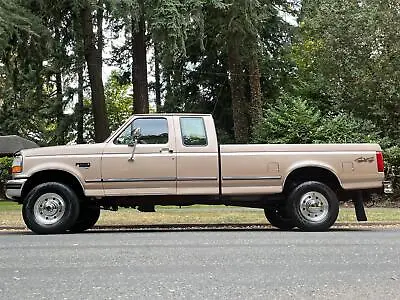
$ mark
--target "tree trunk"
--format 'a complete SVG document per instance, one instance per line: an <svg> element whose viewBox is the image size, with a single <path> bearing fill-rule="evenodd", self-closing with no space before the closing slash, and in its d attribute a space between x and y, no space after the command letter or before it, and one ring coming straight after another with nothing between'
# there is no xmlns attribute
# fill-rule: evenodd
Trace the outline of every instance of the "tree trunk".
<svg viewBox="0 0 400 300"><path fill-rule="evenodd" d="M249 139L249 129L248 106L245 96L245 83L242 64L239 51L239 47L233 43L229 43L228 48L228 67L230 79L230 83L232 102L232 111L234 127L234 135L236 143L248 143Z"/></svg>
<svg viewBox="0 0 400 300"><path fill-rule="evenodd" d="M97 24L96 22L97 28L97 44L98 54L98 58L102 63L102 58L103 58L102 54L103 48L103 17L104 13L103 6L103 0L98 0L98 5L96 17Z"/></svg>
<svg viewBox="0 0 400 300"><path fill-rule="evenodd" d="M95 132L95 142L102 142L109 136L109 125L105 102L103 81L102 80L102 70L101 49L96 48L96 42L93 30L92 9L89 3L86 3L81 12L84 40L84 52L86 61L88 66L88 70L91 89L92 109L93 109Z"/></svg>
<svg viewBox="0 0 400 300"><path fill-rule="evenodd" d="M155 42L154 48L155 64L155 96L156 110L157 112L161 112L161 83L160 62L159 51L157 43Z"/></svg>
<svg viewBox="0 0 400 300"><path fill-rule="evenodd" d="M65 144L65 138L63 124L64 118L63 105L63 101L62 80L62 75L60 70L57 70L56 77L56 103L55 107L56 121L56 137L55 141L57 145L61 145Z"/></svg>
<svg viewBox="0 0 400 300"><path fill-rule="evenodd" d="M78 79L78 87L77 89L78 99L77 103L75 107L75 117L77 125L76 129L77 133L77 140L76 140L78 144L85 144L84 137L84 66L85 62L84 49L83 35L81 23L79 19L74 15L74 29L76 41L76 47L75 51L76 59L76 68Z"/></svg>
<svg viewBox="0 0 400 300"><path fill-rule="evenodd" d="M132 82L134 90L134 113L149 113L148 89L147 72L146 49L145 31L144 8L144 0L139 0L140 12L140 16L138 22L138 24L132 15L132 56L133 60L132 67Z"/></svg>
<svg viewBox="0 0 400 300"><path fill-rule="evenodd" d="M56 68L55 74L56 84L56 98L54 110L56 121L56 128L55 132L56 136L54 140L56 145L61 145L65 144L65 138L63 124L64 119L63 102L62 74L61 67L61 59L60 54L61 40L59 28L55 28L55 39L57 42Z"/></svg>
<svg viewBox="0 0 400 300"><path fill-rule="evenodd" d="M261 77L259 67L259 63L256 57L253 56L249 62L249 78L250 94L251 100L249 109L249 113L251 124L251 133L253 133L253 129L261 123L263 114L262 109L262 97L260 79Z"/></svg>
<svg viewBox="0 0 400 300"><path fill-rule="evenodd" d="M163 107L163 111L166 112L173 112L175 111L174 90L172 86L172 72L169 68L165 68L164 71L163 75L165 83L165 89L166 93L165 94L165 98Z"/></svg>
<svg viewBox="0 0 400 300"><path fill-rule="evenodd" d="M77 69L78 77L78 101L76 106L77 124L77 143L79 144L83 144L84 142L84 112L83 108L84 108L83 102L84 98L83 92L84 86L84 77L83 73L84 71L83 64L80 60L78 63L78 71Z"/></svg>

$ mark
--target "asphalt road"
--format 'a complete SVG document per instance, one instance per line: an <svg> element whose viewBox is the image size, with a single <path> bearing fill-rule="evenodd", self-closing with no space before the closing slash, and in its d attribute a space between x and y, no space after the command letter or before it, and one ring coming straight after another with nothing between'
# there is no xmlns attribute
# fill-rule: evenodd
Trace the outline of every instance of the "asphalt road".
<svg viewBox="0 0 400 300"><path fill-rule="evenodd" d="M117 232L95 232L80 234L42 236L23 233L0 233L0 299L238 299L400 299L400 231L391 229L362 230L340 230L321 233L283 232L274 230L254 231L174 231L152 232L135 231Z"/></svg>

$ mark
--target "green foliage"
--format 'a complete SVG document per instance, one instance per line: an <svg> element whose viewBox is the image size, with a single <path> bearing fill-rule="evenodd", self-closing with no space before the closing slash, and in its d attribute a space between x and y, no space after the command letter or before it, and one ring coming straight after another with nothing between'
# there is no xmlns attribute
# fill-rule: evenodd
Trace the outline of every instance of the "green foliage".
<svg viewBox="0 0 400 300"><path fill-rule="evenodd" d="M110 130L113 131L123 124L124 121L132 115L132 111L133 99L130 93L131 86L126 79L123 72L119 71L113 70L105 84L105 97L108 115L109 117ZM90 143L94 142L94 124L93 115L91 111L91 103L89 99L85 98L84 101L84 138L85 142Z"/></svg>
<svg viewBox="0 0 400 300"><path fill-rule="evenodd" d="M336 115L332 114L323 116L320 111L309 103L309 102L298 97L284 96L275 104L270 106L265 111L264 118L262 124L256 128L253 142L260 143L279 143L293 144L316 143L351 143L380 142L382 138L376 126L370 121L363 120L342 112Z"/></svg>
<svg viewBox="0 0 400 300"><path fill-rule="evenodd" d="M385 149L384 153L385 165L385 170L387 179L391 180L393 185L394 190L394 194L395 193L393 198L395 198L399 199L400 197L400 148L398 145Z"/></svg>
<svg viewBox="0 0 400 300"><path fill-rule="evenodd" d="M27 137L42 145L64 143L64 138L67 134L68 118L63 112L66 103L63 91L63 86L68 84L68 76L71 72L71 60L67 53L67 48L71 46L71 15L67 13L68 4L61 1L45 1L34 0L30 1L9 1L8 6L16 6L17 8L9 12L23 15L17 19L26 23L22 28L6 18L5 24L12 28L6 31L8 35L7 44L2 51L0 57L0 134L16 134ZM57 85L56 75L60 79Z"/></svg>
<svg viewBox="0 0 400 300"><path fill-rule="evenodd" d="M129 92L131 84L124 82L123 74L122 72L112 71L111 75L105 85L105 95L108 115L109 115L110 126L110 130L112 131L118 128L127 118L131 116L132 112L133 99Z"/></svg>
<svg viewBox="0 0 400 300"><path fill-rule="evenodd" d="M26 34L36 36L37 38L44 29L44 28L40 22L40 19L29 11L24 5L24 1L6 0L0 0L0 53L6 48L10 38L20 37L21 38L20 34L24 35Z"/></svg>
<svg viewBox="0 0 400 300"><path fill-rule="evenodd" d="M7 157L1 157L0 160L0 182L4 182L9 176L9 171L12 165L13 158Z"/></svg>
<svg viewBox="0 0 400 300"><path fill-rule="evenodd" d="M301 144L306 143L312 143L315 139L318 128L321 126L322 120L320 112L316 109L310 106L306 101L295 97L285 96L278 100L276 104L270 105L265 111L263 121L259 126L255 128L253 142L258 143L285 143L289 144L293 143L297 143Z"/></svg>
<svg viewBox="0 0 400 300"><path fill-rule="evenodd" d="M346 113L341 112L337 115L328 115L322 118L322 124L317 128L316 135L314 142L321 143L376 143L381 141L382 137L376 126L371 121L358 118Z"/></svg>
<svg viewBox="0 0 400 300"><path fill-rule="evenodd" d="M9 176L10 167L11 169L13 159L9 157L0 157L0 200L5 197L4 196L3 188L5 181L9 178L10 174Z"/></svg>
<svg viewBox="0 0 400 300"><path fill-rule="evenodd" d="M297 37L297 42L292 49L293 57L299 67L297 91L308 99L324 113L332 111L337 112L343 110L352 114L357 117L371 120L375 124L393 140L399 142L400 131L399 127L400 95L397 90L400 83L400 73L398 69L400 53L399 35L400 29L400 3L395 0L382 1L378 0L359 1L355 0L309 0L302 2L302 17Z"/></svg>
<svg viewBox="0 0 400 300"><path fill-rule="evenodd" d="M387 173L391 178L396 180L397 184L399 184L400 174L400 147L396 145L389 148L385 149L384 154L385 163L385 167L387 171Z"/></svg>
<svg viewBox="0 0 400 300"><path fill-rule="evenodd" d="M392 146L394 147L387 148L384 152L385 161L389 164L387 165L389 168L396 167L400 167L400 147L398 146ZM399 173L397 169L397 171L395 171L397 175L400 175L400 171Z"/></svg>

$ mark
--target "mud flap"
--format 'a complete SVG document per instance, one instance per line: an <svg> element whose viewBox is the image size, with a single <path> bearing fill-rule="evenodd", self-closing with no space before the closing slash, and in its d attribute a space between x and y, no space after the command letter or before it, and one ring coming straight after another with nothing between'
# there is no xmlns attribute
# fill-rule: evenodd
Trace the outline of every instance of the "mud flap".
<svg viewBox="0 0 400 300"><path fill-rule="evenodd" d="M353 201L355 209L356 216L358 221L367 221L367 217L365 212L363 200L362 192L360 191L356 193L353 199Z"/></svg>

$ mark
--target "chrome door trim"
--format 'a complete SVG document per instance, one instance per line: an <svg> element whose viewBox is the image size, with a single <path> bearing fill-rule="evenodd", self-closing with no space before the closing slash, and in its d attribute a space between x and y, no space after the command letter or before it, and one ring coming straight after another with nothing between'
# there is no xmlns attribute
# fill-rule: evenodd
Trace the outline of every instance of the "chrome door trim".
<svg viewBox="0 0 400 300"><path fill-rule="evenodd" d="M178 177L177 180L180 181L216 181L219 179L216 177Z"/></svg>
<svg viewBox="0 0 400 300"><path fill-rule="evenodd" d="M226 180L279 180L283 177L281 176L265 176L261 177L255 176L225 176L221 179Z"/></svg>
<svg viewBox="0 0 400 300"><path fill-rule="evenodd" d="M105 183L116 182L149 182L160 181L165 182L172 181L176 181L176 177L156 177L152 178L121 178L103 179L104 184Z"/></svg>

